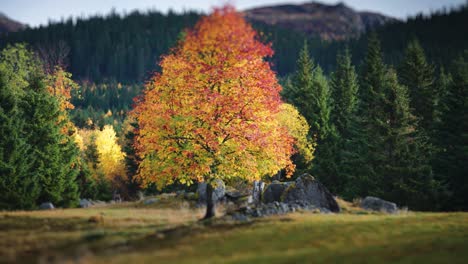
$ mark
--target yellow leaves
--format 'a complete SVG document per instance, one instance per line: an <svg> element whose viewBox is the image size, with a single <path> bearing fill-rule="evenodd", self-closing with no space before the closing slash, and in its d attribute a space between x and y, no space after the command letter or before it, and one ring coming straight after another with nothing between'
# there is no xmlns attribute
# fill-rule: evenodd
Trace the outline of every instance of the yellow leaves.
<svg viewBox="0 0 468 264"><path fill-rule="evenodd" d="M75 142L80 150L81 151L83 151L85 148L83 137L78 133L75 133L74 136Z"/></svg>
<svg viewBox="0 0 468 264"><path fill-rule="evenodd" d="M112 126L106 124L102 131L96 131L96 140L95 142L99 156L99 167L103 172L108 179L111 179L116 176L120 176L125 174L125 170L124 161L125 154L122 152L121 148L117 143L117 138L114 130Z"/></svg>
<svg viewBox="0 0 468 264"><path fill-rule="evenodd" d="M295 107L289 104L283 103L280 108L281 111L278 115L278 120L280 124L286 127L289 133L295 140L295 145L300 154L303 156L306 162L309 162L313 159L314 147L313 143L307 138L308 132L310 128L306 120L298 111Z"/></svg>
<svg viewBox="0 0 468 264"><path fill-rule="evenodd" d="M138 121L140 130L135 142L137 153L143 160L140 165L139 175L145 183L154 182L160 187L177 180L188 185L191 181L213 178L230 178L257 179L265 175L271 175L286 167L291 167L290 156L293 152L293 139L286 128L276 119L282 102L279 96L280 87L274 74L264 57L273 53L270 47L257 41L255 32L233 8L225 7L202 19L186 36L172 54L164 57L161 63L162 74L154 76L147 86L144 99L136 107L133 113Z"/></svg>

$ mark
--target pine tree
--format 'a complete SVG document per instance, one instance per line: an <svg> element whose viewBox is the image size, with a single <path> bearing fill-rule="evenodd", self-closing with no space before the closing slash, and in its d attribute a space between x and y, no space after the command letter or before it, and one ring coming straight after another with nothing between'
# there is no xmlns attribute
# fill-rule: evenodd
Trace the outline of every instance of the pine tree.
<svg viewBox="0 0 468 264"><path fill-rule="evenodd" d="M125 154L125 163L127 178L127 187L129 196L135 198L137 193L140 189L140 183L137 177L138 163L139 165L140 160L136 154L134 146L133 146L136 134L136 130L138 129L138 123L134 121L129 118L125 124L127 124L127 130L125 136L124 146L123 150Z"/></svg>
<svg viewBox="0 0 468 264"><path fill-rule="evenodd" d="M420 128L425 129L429 134L434 126L434 122L435 106L437 98L434 84L435 80L434 75L434 66L427 62L423 49L417 40L413 39L408 45L405 52L405 57L400 67L398 72L401 84L407 86L409 90L410 102L410 106L413 110L414 115L420 119Z"/></svg>
<svg viewBox="0 0 468 264"><path fill-rule="evenodd" d="M374 33L369 37L367 52L362 70L360 81L358 113L355 123L351 125L352 140L348 143L345 156L344 175L348 180L346 187L345 194L346 198L350 198L358 196L377 195L381 193L380 186L383 181L382 177L376 169L380 168L384 163L383 155L381 148L384 144L385 139L381 131L386 131L387 127L385 111L385 81L386 67L383 62L380 42Z"/></svg>
<svg viewBox="0 0 468 264"><path fill-rule="evenodd" d="M338 135L336 133L335 129L331 124L330 116L331 110L331 91L327 80L320 66L315 66L309 54L307 43L306 41L303 47L299 54L297 65L297 69L291 81L286 83L284 95L289 102L296 106L299 111L306 119L310 127L309 138L316 142L315 157L312 163L311 172L325 183L332 191L336 191L338 186L336 179L338 168L335 154L337 150Z"/></svg>
<svg viewBox="0 0 468 264"><path fill-rule="evenodd" d="M301 49L297 63L297 68L291 80L286 84L285 89L281 92L286 101L296 106L301 115L305 117L308 122L311 120L313 113L310 107L310 103L313 99L313 95L311 91L313 84L313 72L315 67L313 62L309 54L307 42L305 41L302 49Z"/></svg>
<svg viewBox="0 0 468 264"><path fill-rule="evenodd" d="M61 129L65 120L60 119L61 112L58 100L51 95L47 90L42 76L36 76L30 82L25 98L23 107L25 114L25 118L27 125L25 127L28 132L27 139L36 158L33 164L35 170L40 176L41 193L39 198L39 202L51 202L60 206L72 206L77 204L79 196L76 179L78 172L77 167L78 149L75 143L71 137L62 133Z"/></svg>
<svg viewBox="0 0 468 264"><path fill-rule="evenodd" d="M424 131L419 129L417 119L410 111L407 87L399 84L395 71L389 68L383 63L379 40L374 36L369 39L369 46L363 70L361 84L361 100L357 125L353 131L352 148L348 149L352 158L347 166L351 179L348 185L348 196L358 196L375 195L395 202L400 205L406 205L413 209L425 210L433 206L441 185L433 179L430 161L432 147Z"/></svg>
<svg viewBox="0 0 468 264"><path fill-rule="evenodd" d="M438 128L437 138L440 151L436 159L436 166L437 174L448 182L449 189L451 192L451 198L447 208L453 210L468 210L468 199L466 194L468 193L468 181L466 177L468 172L467 168L468 160L468 90L468 52L466 52L454 62L452 72L452 80L449 84L447 94L442 103L444 107L442 114L441 122Z"/></svg>
<svg viewBox="0 0 468 264"><path fill-rule="evenodd" d="M331 116L332 121L341 137L348 137L349 133L348 129L349 129L351 119L356 113L358 101L358 92L359 88L357 76L355 69L351 62L351 56L347 48L345 52L337 55L337 70L332 74L331 83L332 97L334 100Z"/></svg>
<svg viewBox="0 0 468 264"><path fill-rule="evenodd" d="M35 207L37 198L40 192L37 176L33 169L32 164L34 161L34 155L31 155L30 148L24 137L25 130L24 127L24 122L19 104L21 99L6 82L4 76L3 69L0 69L0 194L0 209L5 209L9 210L16 209L31 209Z"/></svg>
<svg viewBox="0 0 468 264"><path fill-rule="evenodd" d="M49 93L44 84L45 77L41 68L41 62L37 60L31 52L26 49L24 45L16 45L1 51L0 73L2 77L2 105L3 118L2 127L5 129L2 134L3 138L1 142L2 148L2 170L5 170L5 178L9 179L3 187L8 189L3 199L11 199L15 196L17 200L10 203L10 208L18 208L29 209L35 207L38 203L48 201L60 206L73 206L77 201L79 196L75 181L77 170L74 164L78 151L74 142L69 136L62 133L63 123L69 121L64 119L60 109L58 100ZM16 174L11 177L6 177L12 173Z"/></svg>
<svg viewBox="0 0 468 264"><path fill-rule="evenodd" d="M397 202L401 205L408 206L413 209L424 210L434 210L441 187L439 182L435 181L433 177L432 168L430 164L433 148L428 137L423 129L419 129L419 125L416 117L410 112L408 91L406 87L399 84L396 73L391 69L386 74L385 86L387 91L386 102L388 130L383 135L385 139L383 149L385 157L384 162L377 170L383 177L381 196L389 200Z"/></svg>
<svg viewBox="0 0 468 264"><path fill-rule="evenodd" d="M333 105L330 117L333 125L336 127L337 139L335 153L334 151L336 163L340 165L338 171L333 180L337 193L342 193L347 180L344 176L345 171L342 165L347 153L346 149L347 149L352 134L353 124L356 120L356 115L358 100L358 81L355 69L351 62L351 56L347 48L344 52L337 55L337 69L332 75L331 82L330 82L333 100Z"/></svg>
<svg viewBox="0 0 468 264"><path fill-rule="evenodd" d="M305 117L307 122L311 127L309 135L309 141L315 141L314 135L317 134L312 132L317 130L315 125L313 129L310 122L313 117L313 111L311 108L311 102L314 100L312 90L314 79L314 64L309 54L307 41L305 41L297 59L296 71L293 76L287 78L282 92L282 96L285 100L287 102L295 106L301 115ZM292 158L296 167L296 174L300 174L311 169L310 168L311 164L303 157L297 153Z"/></svg>

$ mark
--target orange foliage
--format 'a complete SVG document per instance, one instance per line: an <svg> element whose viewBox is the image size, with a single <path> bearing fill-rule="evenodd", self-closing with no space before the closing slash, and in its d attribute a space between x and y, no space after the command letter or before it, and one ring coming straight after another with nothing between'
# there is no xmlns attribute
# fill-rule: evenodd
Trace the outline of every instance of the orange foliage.
<svg viewBox="0 0 468 264"><path fill-rule="evenodd" d="M71 91L78 88L78 86L71 78L71 74L65 71L61 67L56 67L56 68L53 74L48 76L48 85L47 87L50 93L58 99L60 104L60 108L62 111L70 109L74 109L74 105L70 103L71 97Z"/></svg>
<svg viewBox="0 0 468 264"><path fill-rule="evenodd" d="M255 30L231 7L224 7L201 19L171 53L163 58L161 63L162 73L155 75L146 87L146 91L133 112L138 121L140 130L135 142L137 153L142 160L139 171L139 175L145 185L154 181L159 187L178 181L186 184L216 178L228 179L235 177L253 180L265 175L271 175L284 168L291 174L295 168L289 159L293 151L294 139L290 136L286 127L280 124L277 117L282 103L279 94L281 88L268 62L263 59L274 54L270 46L259 43Z"/></svg>

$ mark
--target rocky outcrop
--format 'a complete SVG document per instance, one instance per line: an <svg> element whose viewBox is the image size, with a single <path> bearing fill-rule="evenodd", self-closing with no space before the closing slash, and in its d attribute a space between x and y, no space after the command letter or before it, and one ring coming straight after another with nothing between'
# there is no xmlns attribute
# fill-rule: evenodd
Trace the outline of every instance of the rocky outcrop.
<svg viewBox="0 0 468 264"><path fill-rule="evenodd" d="M376 197L369 196L364 198L361 202L361 207L366 210L384 212L388 213L393 214L398 212L398 208L396 204Z"/></svg>
<svg viewBox="0 0 468 264"><path fill-rule="evenodd" d="M262 199L262 194L264 191L265 187L265 183L262 181L254 181L253 184L252 194L252 198L251 203L255 204L256 205L260 204Z"/></svg>
<svg viewBox="0 0 468 264"><path fill-rule="evenodd" d="M266 186L261 196L261 203L253 203L228 215L234 220L243 221L247 220L251 217L260 217L272 215L279 215L299 211L297 210L319 213L335 213L340 211L339 206L334 197L325 186L309 174L303 174L293 182L284 182L274 181L270 184ZM257 195L261 187L259 182L254 182L252 196Z"/></svg>
<svg viewBox="0 0 468 264"><path fill-rule="evenodd" d="M341 40L356 37L365 32L387 23L397 21L397 19L371 12L359 12L341 3L334 5L330 5L314 2L295 5L291 4L270 6L261 7L247 10L243 13L250 22L272 25L328 40Z"/></svg>
<svg viewBox="0 0 468 264"><path fill-rule="evenodd" d="M255 207L246 207L239 210L235 212L230 214L231 219L238 221L246 221L252 218L268 216L275 215L281 215L294 212L301 211L306 211L314 213L332 213L331 211L325 208L320 208L305 202L296 202L292 203L276 202L265 204L261 204Z"/></svg>
<svg viewBox="0 0 468 264"><path fill-rule="evenodd" d="M325 208L333 212L339 212L340 210L339 206L333 196L327 188L321 183L309 174L304 174L297 178L295 182L288 187L285 191L282 196L282 202L287 203L296 203L300 202L309 204L318 208Z"/></svg>
<svg viewBox="0 0 468 264"><path fill-rule="evenodd" d="M87 208L92 206L93 205L92 201L91 201L87 199L80 199L79 203L79 207L82 208Z"/></svg>
<svg viewBox="0 0 468 264"><path fill-rule="evenodd" d="M212 200L215 202L219 202L225 195L226 188L224 182L220 179L215 179L212 184L213 184L214 190L212 196ZM207 183L203 182L199 182L197 187L198 201L201 204L205 204L207 199L206 188L207 190Z"/></svg>
<svg viewBox="0 0 468 264"><path fill-rule="evenodd" d="M266 204L276 202L282 202L281 198L284 192L292 183L293 182L285 182L273 181L272 183L267 186L263 192L262 197L262 202Z"/></svg>

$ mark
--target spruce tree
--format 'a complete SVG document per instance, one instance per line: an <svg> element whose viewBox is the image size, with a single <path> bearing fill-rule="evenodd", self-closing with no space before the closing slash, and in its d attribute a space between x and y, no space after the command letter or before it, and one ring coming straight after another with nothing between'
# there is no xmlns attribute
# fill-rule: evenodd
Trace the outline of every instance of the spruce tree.
<svg viewBox="0 0 468 264"><path fill-rule="evenodd" d="M401 84L407 86L409 90L410 102L410 106L413 110L414 115L419 118L420 127L430 133L434 126L434 122L435 106L437 98L437 93L434 84L435 80L434 76L434 66L427 62L423 49L417 40L413 39L408 45L405 52L405 57L399 69L398 73Z"/></svg>
<svg viewBox="0 0 468 264"><path fill-rule="evenodd" d="M330 84L331 84L332 97L334 100L331 116L332 122L336 128L341 138L342 137L349 137L349 129L351 120L356 113L358 101L358 89L359 91L358 78L355 69L351 62L351 56L347 48L344 52L337 55L337 66L336 70L332 75Z"/></svg>
<svg viewBox="0 0 468 264"><path fill-rule="evenodd" d="M444 107L442 114L441 122L438 128L437 138L438 145L440 150L436 159L436 166L437 174L446 181L451 192L451 198L446 207L452 210L468 210L468 181L466 176L468 172L467 166L468 162L468 59L468 51L464 51L466 52L456 60L453 64L451 73L452 79L448 86L447 94L442 103Z"/></svg>
<svg viewBox="0 0 468 264"><path fill-rule="evenodd" d="M412 209L427 210L434 206L434 201L438 194L440 185L433 177L430 162L432 147L424 131L419 128L418 120L410 111L408 92L406 86L399 84L396 74L393 69L388 69L382 60L382 54L380 50L380 44L376 36L372 36L369 40L369 46L362 74L361 84L359 116L356 128L353 133L352 146L349 150L352 156L348 172L352 179L347 186L349 196L358 196L375 195L395 202L399 205L408 206Z"/></svg>
<svg viewBox="0 0 468 264"><path fill-rule="evenodd" d="M355 123L351 125L352 138L348 144L343 167L345 171L343 174L348 180L346 185L345 198L352 198L358 196L377 195L381 193L381 184L383 181L382 175L376 170L384 164L384 159L382 149L385 139L383 133L387 128L385 109L386 98L385 87L385 83L386 67L383 62L380 42L375 34L371 34L368 40L368 47L360 79L359 102Z"/></svg>
<svg viewBox="0 0 468 264"><path fill-rule="evenodd" d="M423 210L434 210L437 205L437 198L441 189L440 183L434 180L430 162L432 154L433 148L424 130L419 128L418 119L410 112L408 91L406 86L399 84L396 74L391 68L386 74L385 84L386 90L387 130L383 134L385 141L382 149L385 156L384 162L381 167L376 169L383 178L381 190L381 196L389 200L394 201L401 205L408 206L412 209Z"/></svg>
<svg viewBox="0 0 468 264"><path fill-rule="evenodd" d="M338 172L334 175L329 176L335 176L335 179L330 179L336 187L335 189L337 193L342 193L346 184L347 180L345 176L346 172L344 167L348 152L347 148L353 149L353 147L349 145L353 132L353 125L356 121L356 115L358 100L358 78L354 67L351 62L351 56L347 48L344 52L337 55L337 69L332 75L330 86L331 84L332 98L334 99L330 117L333 125L336 129L337 137L336 148L334 152L336 163L339 164Z"/></svg>
<svg viewBox="0 0 468 264"><path fill-rule="evenodd" d="M124 146L123 150L125 154L125 163L127 178L126 182L128 191L130 197L136 198L137 193L140 189L140 183L137 177L136 178L139 163L140 159L136 154L134 146L134 142L138 127L138 123L128 118L127 128L127 132L125 133L125 137Z"/></svg>
<svg viewBox="0 0 468 264"><path fill-rule="evenodd" d="M337 184L335 175L337 175L337 167L335 157L337 139L337 135L334 128L331 124L330 118L331 108L331 93L329 84L320 66L315 66L309 54L307 43L306 41L303 47L299 54L297 65L297 69L290 82L287 81L285 88L284 95L289 102L296 106L298 110L306 119L310 127L309 136L316 144L315 157L312 163L311 172L324 182L332 191L336 191Z"/></svg>
<svg viewBox="0 0 468 264"><path fill-rule="evenodd" d="M16 209L31 209L35 207L37 198L40 192L38 178L32 166L35 158L31 152L31 148L27 143L24 136L25 131L24 126L24 122L19 104L21 99L18 95L6 82L2 69L0 69L0 194L0 209L5 209L9 210Z"/></svg>
<svg viewBox="0 0 468 264"><path fill-rule="evenodd" d="M27 124L25 128L29 132L27 139L31 147L36 159L33 165L36 171L40 176L41 193L39 198L39 202L51 202L60 206L71 206L76 205L79 197L78 186L76 180L78 172L78 149L72 137L62 133L61 129L65 121L60 119L61 112L58 101L46 89L42 76L37 76L32 79L28 88L24 103L25 118Z"/></svg>

